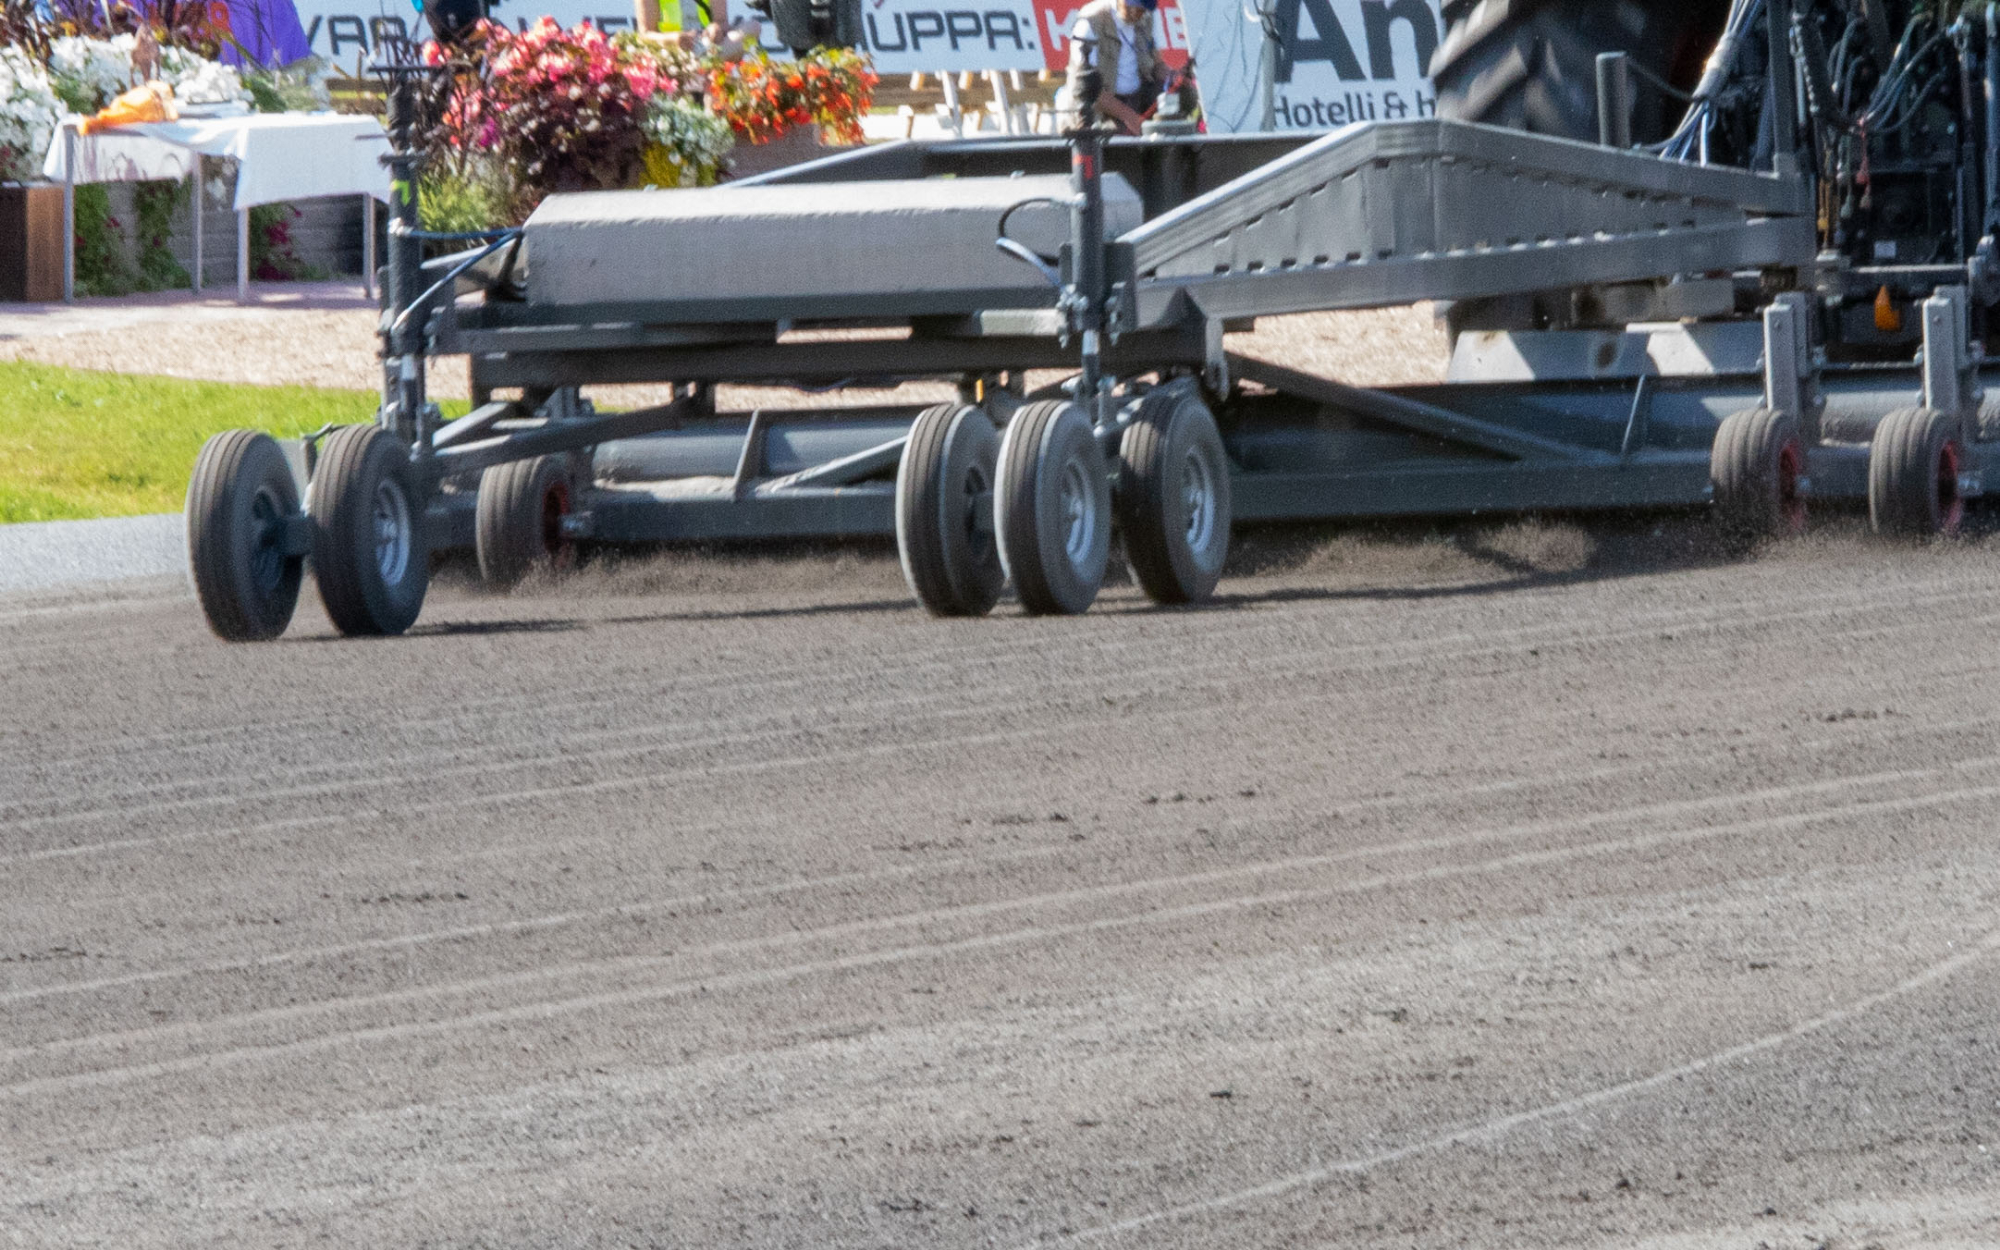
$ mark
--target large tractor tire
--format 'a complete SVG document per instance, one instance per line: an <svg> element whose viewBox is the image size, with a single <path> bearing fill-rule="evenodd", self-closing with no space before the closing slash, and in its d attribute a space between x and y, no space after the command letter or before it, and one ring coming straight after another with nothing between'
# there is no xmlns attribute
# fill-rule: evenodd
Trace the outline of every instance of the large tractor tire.
<svg viewBox="0 0 2000 1250"><path fill-rule="evenodd" d="M1597 141L1596 60L1600 53L1626 52L1640 72L1632 73L1632 137L1640 145L1664 139L1679 121L1685 107L1665 95L1646 75L1690 85L1720 32L1728 0L1448 0L1443 7L1447 33L1430 61L1439 116L1593 143ZM1568 315L1568 293L1530 293L1446 302L1439 309L1454 345L1462 332L1482 330L1528 330L1563 326Z"/></svg>
<svg viewBox="0 0 2000 1250"><path fill-rule="evenodd" d="M1448 32L1430 62L1439 116L1591 142L1597 141L1596 57L1604 52L1625 52L1645 71L1664 79L1674 72L1685 43L1705 25L1703 0L1666 3L1650 0L1458 0L1445 6ZM1678 120L1678 107L1641 73L1633 74L1632 134L1636 143L1662 139Z"/></svg>

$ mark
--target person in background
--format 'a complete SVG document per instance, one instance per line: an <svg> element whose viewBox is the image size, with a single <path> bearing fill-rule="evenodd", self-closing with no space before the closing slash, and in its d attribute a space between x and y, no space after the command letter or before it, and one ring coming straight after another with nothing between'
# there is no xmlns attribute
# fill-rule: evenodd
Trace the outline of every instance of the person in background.
<svg viewBox="0 0 2000 1250"><path fill-rule="evenodd" d="M1153 16L1159 0L1094 0L1080 11L1071 32L1068 95L1075 99L1078 74L1091 65L1098 67L1103 76L1104 89L1098 103L1099 112L1119 124L1124 133L1137 135L1168 80L1168 69L1158 53L1153 30Z"/></svg>

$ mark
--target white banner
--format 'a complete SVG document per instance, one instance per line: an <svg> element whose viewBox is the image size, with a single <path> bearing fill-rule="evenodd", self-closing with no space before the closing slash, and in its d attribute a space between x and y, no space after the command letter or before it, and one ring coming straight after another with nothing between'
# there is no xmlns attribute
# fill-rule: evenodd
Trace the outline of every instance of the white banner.
<svg viewBox="0 0 2000 1250"><path fill-rule="evenodd" d="M1428 62L1443 34L1438 0L1188 0L1188 32L1210 131L1217 133L1256 132L1262 121L1262 27L1252 11L1269 2L1280 40L1275 92L1275 125L1280 130L1328 130L1356 122L1434 116L1436 95L1427 76Z"/></svg>
<svg viewBox="0 0 2000 1250"><path fill-rule="evenodd" d="M863 34L878 72L886 75L922 72L1007 70L1064 72L1068 61L1067 35L1077 13L1088 0L982 0L975 6L949 7L950 0L863 0ZM1154 16L1156 43L1169 66L1185 64L1188 43L1185 14L1172 0L1163 0Z"/></svg>
<svg viewBox="0 0 2000 1250"><path fill-rule="evenodd" d="M863 36L879 74L927 72L1041 69L1046 62L1031 0L982 0L978 5L953 6L946 0L863 0Z"/></svg>

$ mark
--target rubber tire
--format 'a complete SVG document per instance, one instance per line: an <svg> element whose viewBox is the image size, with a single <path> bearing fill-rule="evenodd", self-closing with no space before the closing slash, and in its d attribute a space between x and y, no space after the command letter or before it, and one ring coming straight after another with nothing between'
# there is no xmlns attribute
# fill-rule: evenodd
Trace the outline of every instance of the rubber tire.
<svg viewBox="0 0 2000 1250"><path fill-rule="evenodd" d="M480 475L475 512L475 551L482 581L494 588L513 587L534 570L560 572L575 564L576 542L562 533L561 522L575 507L568 457L551 455L490 466Z"/></svg>
<svg viewBox="0 0 2000 1250"><path fill-rule="evenodd" d="M1185 386L1157 390L1145 397L1123 434L1120 449L1121 472L1117 506L1128 563L1146 594L1156 603L1170 605L1198 603L1211 597L1226 561L1230 537L1232 501L1227 457L1214 417L1199 395ZM1186 471L1197 456L1207 473L1210 512L1198 547L1191 539L1193 526Z"/></svg>
<svg viewBox="0 0 2000 1250"><path fill-rule="evenodd" d="M1881 535L1923 539L1956 534L1962 523L1966 504L1958 488L1958 477L1966 460L1957 421L1937 410L1919 407L1892 411L1878 424L1871 446L1869 462L1869 507L1872 530Z"/></svg>
<svg viewBox="0 0 2000 1250"><path fill-rule="evenodd" d="M387 431L373 424L336 429L325 442L309 495L308 510L314 521L314 573L325 609L340 633L353 636L402 634L416 621L424 602L429 574L429 551L421 501L406 448ZM405 507L409 544L401 567L391 579L378 559L374 509L379 493L400 490Z"/></svg>
<svg viewBox="0 0 2000 1250"><path fill-rule="evenodd" d="M1000 436L987 412L973 405L946 402L921 412L911 426L896 479L895 514L898 549L905 581L927 611L939 617L985 616L999 600L1006 578L992 525ZM985 506L983 518L974 514L983 495Z"/></svg>
<svg viewBox="0 0 2000 1250"><path fill-rule="evenodd" d="M1002 438L996 487L996 527L1001 561L1025 609L1032 614L1080 614L1090 607L1102 585L1108 563L1112 514L1108 465L1085 410L1067 400L1026 404L1013 415ZM1092 524L1074 557L1069 550L1071 527L1062 490L1066 480L1083 491L1079 501Z"/></svg>
<svg viewBox="0 0 2000 1250"><path fill-rule="evenodd" d="M1428 68L1437 92L1437 116L1596 143L1597 139L1596 56L1605 52L1626 52L1642 67L1663 78L1689 21L1685 6L1628 0L1483 0L1448 7L1449 26ZM1678 117L1659 90L1637 73L1633 74L1633 137L1639 144L1659 139Z"/></svg>
<svg viewBox="0 0 2000 1250"><path fill-rule="evenodd" d="M301 511L296 483L279 445L266 433L237 429L216 434L205 443L196 460L185 504L189 565L197 596L212 631L228 642L266 640L283 634L294 613L302 581L304 557L283 555L283 520Z"/></svg>
<svg viewBox="0 0 2000 1250"><path fill-rule="evenodd" d="M1798 485L1805 473L1806 453L1798 420L1788 413L1758 407L1733 414L1721 423L1711 449L1711 478L1716 520L1730 540L1746 545L1770 538L1802 535L1806 526L1806 504Z"/></svg>

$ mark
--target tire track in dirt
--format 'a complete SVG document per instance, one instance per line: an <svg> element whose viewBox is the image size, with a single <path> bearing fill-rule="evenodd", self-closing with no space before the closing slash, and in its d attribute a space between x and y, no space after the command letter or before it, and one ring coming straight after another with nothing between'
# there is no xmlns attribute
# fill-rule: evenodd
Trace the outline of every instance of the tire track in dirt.
<svg viewBox="0 0 2000 1250"><path fill-rule="evenodd" d="M25 814L0 810L0 817L16 832L91 821L129 822L141 813L153 819L165 811L188 811L251 803L350 795L353 791L433 786L440 781L516 772L526 763L547 765L551 748L655 733L662 725L585 732L576 739L540 743L541 755L532 760L500 759L411 772L385 771L365 776L350 768L347 779L310 785L168 798L156 786L126 792L118 797L134 801L131 806ZM1283 653L1263 660L1268 682L1296 685L1305 680L1378 674L1414 664L1428 666L1513 654L1525 641L1552 648L1605 646L1645 639L1667 625L1651 622L1615 630L1578 633L1564 626L1536 632L1516 631L1497 644L1490 633L1467 632L1458 637L1482 643L1444 652L1431 640L1374 644L1366 649L1413 652L1367 663L1311 665L1326 654L1321 648ZM1173 678L1176 691L1246 688L1241 661L1229 658L1203 662L1180 662L1104 672L1095 693L1130 695L1134 681ZM206 834L168 835L0 855L0 864L221 835L212 830ZM1796 612L1724 619L1704 618L1671 626L1681 632L1750 629L1819 618L1819 612ZM593 764L648 758L688 746L686 741L589 752ZM1940 621L1920 616L1876 628L1869 636L1946 626L1967 627L2000 619L1998 615ZM917 692L886 701L883 706L925 706L938 701L935 692ZM995 703L1024 688L1013 684L974 693ZM746 735L719 741L704 733L700 745L746 745L763 735ZM1184 677L1193 672L1219 672L1228 676L1205 683L1189 683ZM932 715L993 715L990 706ZM713 728L714 721L692 720L664 727ZM512 792L515 798L547 793L547 786ZM1905 608L1908 602L1894 599L1873 606ZM272 826L254 826L238 832L268 832ZM474 795L466 804L477 805L492 800ZM576 759L561 759L562 766L575 767ZM391 756L401 764L420 762Z"/></svg>
<svg viewBox="0 0 2000 1250"><path fill-rule="evenodd" d="M763 694L828 680L815 665L776 670L764 668L672 681L635 691L629 682L565 690L556 700L543 693L518 693L459 702L443 714L396 717L398 730L413 742L448 724L475 738L517 722L523 709L580 716L615 715L626 706L647 707L701 688L737 695ZM1727 602L1736 615L1718 619L1714 607L1672 609L1625 620L1626 636L1654 628L1721 628L1776 621L1802 622L1848 611L1913 611L1965 601L2000 598L2000 588L1959 588L1920 596L1899 591L1856 600L1846 591ZM1415 651L1428 655L1440 647L1545 640L1572 634L1578 642L1598 635L1567 621L1549 624L1458 631L1441 635L1340 643L1274 657L1279 662L1354 652ZM1047 641L1037 638L968 646L963 642L895 656L895 676L912 681L920 673L961 675L968 669L1043 653ZM1224 636L1249 643L1262 634L1298 629L1300 620L1289 617L1255 622L1219 621L1213 629L1180 631L1172 643L1191 651ZM63 777L62 785L118 773L105 766L119 755L114 747L109 753L8 765L0 762L0 791L13 770L48 773L72 766L87 770L84 778ZM348 774L448 757L450 751L412 754L406 750L341 763L277 771L278 777L345 770ZM1065 639L1065 647L1096 651L1099 668L1119 653L1158 650L1159 640L1121 635ZM0 807L0 817L18 828L60 820L115 819L129 814L126 809L45 813L24 811ZM244 725L213 745L226 746L290 730L319 728L333 717L323 716ZM93 797L145 801L150 811L174 797L153 786ZM210 745L165 733L152 738L169 756L193 753ZM468 720L469 713L493 708L490 721Z"/></svg>
<svg viewBox="0 0 2000 1250"><path fill-rule="evenodd" d="M1485 859L1386 873L1324 886L1293 886L1065 923L1027 925L988 934L901 946L768 968L702 974L668 984L609 990L477 1011L432 1020L356 1027L288 1041L243 1045L152 1062L0 1082L0 1094L26 1097L192 1071L210 1066L318 1053L346 1046L396 1042L497 1025L531 1022L588 1011L655 1003L687 995L782 984L810 978L1147 926L1507 871L1544 868L1575 860L1964 805L2000 797L2000 785L1979 785L1758 817L1719 824L1516 852ZM668 967L695 953L738 954L862 934L1067 906L1101 905L1108 901L1262 876L1300 874L1362 860L1498 844L1548 832L1489 831L1180 874L863 920L720 943L700 951L594 960L351 999L329 1000L230 1017L93 1036L0 1052L0 1061L13 1063L96 1049L129 1050L152 1041L195 1039L245 1025L286 1025L356 1010L435 1002L446 994L476 995L555 981L573 983L586 974L640 972ZM1862 779L1876 786L2000 764L1996 756L1938 770L1905 770ZM1552 821L1559 829L1619 822L1615 813ZM1787 789L1820 792L1849 785L1843 780Z"/></svg>
<svg viewBox="0 0 2000 1250"><path fill-rule="evenodd" d="M308 961L530 932L601 920L619 920L739 901L757 900L935 875L947 879L961 872L1049 858L1064 854L1065 847L1053 845L972 854L933 861L791 879L733 889L704 891L665 898L293 950L251 959L229 960L1 991L0 1006L226 973L265 970ZM1645 773L1657 779L1660 763L1646 760L1554 778L1532 776L1418 794L1400 794L1345 801L1321 807L1314 819L1293 818L1300 832L1322 831L1327 825L1363 813L1471 803L1483 798L1532 789L1580 791L1607 781ZM1907 770L1594 812L1586 816L1507 827L1508 837L1523 828L1553 831L1589 821L1621 821L1652 816L1681 815L1746 803L1925 775L1936 770ZM1904 727L1877 723L1866 732L1788 744L1786 757L1850 749L1863 742L1882 743L2000 726L2000 715ZM1724 748L1674 761L1675 767L1688 770L1741 758L1738 749ZM1355 849L1352 854L1395 854L1431 846L1424 843L1381 843ZM2000 761L1998 757L1952 765L1959 768Z"/></svg>
<svg viewBox="0 0 2000 1250"><path fill-rule="evenodd" d="M1530 1125L1575 1117L1587 1111L1665 1088L1688 1077L1762 1056L1790 1043L1856 1020L1890 1003L1947 980L2000 952L2000 930L1990 930L1966 944L1966 948L1890 985L1792 1025L1627 1082L1618 1083L1462 1127L1396 1148L1278 1176L1264 1184L1078 1231L1050 1233L1021 1245L1020 1250L1055 1244L1077 1244L1117 1237L1168 1222L1190 1220L1278 1197L1345 1175L1360 1175L1454 1147L1492 1142Z"/></svg>

